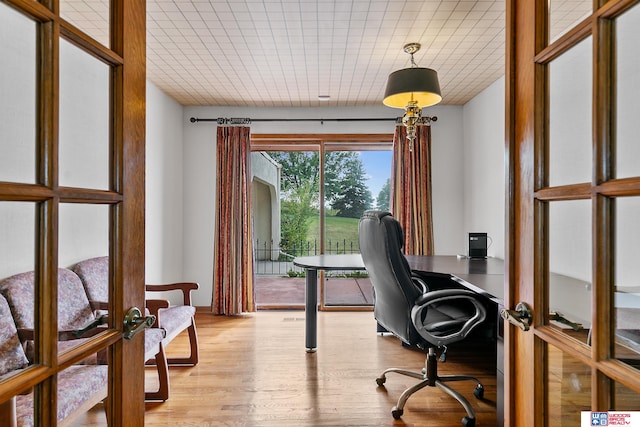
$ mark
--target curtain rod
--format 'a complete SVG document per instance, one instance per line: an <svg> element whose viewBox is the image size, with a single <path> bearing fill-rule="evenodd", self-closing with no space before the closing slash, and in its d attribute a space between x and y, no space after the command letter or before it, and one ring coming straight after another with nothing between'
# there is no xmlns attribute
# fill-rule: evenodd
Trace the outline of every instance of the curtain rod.
<svg viewBox="0 0 640 427"><path fill-rule="evenodd" d="M306 118L259 119L243 118L200 118L190 117L190 123L205 122L215 122L220 125L227 124L239 125L242 124L250 124L253 122L289 122L312 121L320 122L322 125L326 121L346 122L347 121L394 121L398 124L402 124L402 117L390 118L332 118L328 119ZM426 116L420 118L420 123L425 124L437 121L437 116Z"/></svg>

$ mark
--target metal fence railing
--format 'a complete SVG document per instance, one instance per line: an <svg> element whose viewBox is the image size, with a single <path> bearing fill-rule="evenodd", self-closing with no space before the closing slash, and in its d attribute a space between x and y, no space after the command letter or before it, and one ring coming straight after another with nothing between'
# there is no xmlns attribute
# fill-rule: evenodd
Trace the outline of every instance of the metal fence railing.
<svg viewBox="0 0 640 427"><path fill-rule="evenodd" d="M254 245L254 257L257 276L287 276L295 277L304 275L304 269L293 265L293 258L300 256L310 256L320 254L320 243L318 240L308 241L303 241L289 245L285 248L281 247L280 242L255 240ZM344 240L340 241L333 241L329 240L325 244L324 254L351 254L360 252L358 242Z"/></svg>

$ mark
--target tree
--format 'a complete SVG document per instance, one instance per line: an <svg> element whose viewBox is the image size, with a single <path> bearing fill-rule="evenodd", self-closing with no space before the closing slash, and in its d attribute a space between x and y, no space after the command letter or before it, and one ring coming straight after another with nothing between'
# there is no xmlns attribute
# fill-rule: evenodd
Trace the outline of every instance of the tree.
<svg viewBox="0 0 640 427"><path fill-rule="evenodd" d="M356 156L349 158L343 166L343 169L340 174L342 175L340 180L338 193L335 197L331 205L334 209L338 210L337 216L353 218L359 218L365 210L369 209L373 199L370 191L366 185L366 175L364 167L361 160Z"/></svg>
<svg viewBox="0 0 640 427"><path fill-rule="evenodd" d="M307 239L308 229L308 218L318 208L320 183L320 169L319 152L268 152L270 156L281 165L281 249L286 252L295 255L296 247ZM371 206L372 196L366 185L366 176L363 164L356 152L342 151L333 151L325 153L324 164L324 195L326 204L338 210L338 216L359 218L363 211Z"/></svg>
<svg viewBox="0 0 640 427"><path fill-rule="evenodd" d="M376 204L376 209L383 211L390 211L390 179L389 177L382 187L377 197Z"/></svg>
<svg viewBox="0 0 640 427"><path fill-rule="evenodd" d="M269 156L281 165L281 189L286 200L300 188L304 187L309 191L313 191L315 195L319 195L320 181L319 183L320 169L319 154L316 150L312 152L268 152ZM345 174L344 169L346 165L356 161L361 163L356 152L340 151L330 151L325 154L324 165L324 184L325 200L330 206L343 190L341 182Z"/></svg>
<svg viewBox="0 0 640 427"><path fill-rule="evenodd" d="M291 191L290 197L286 200L282 201L281 208L281 239L280 246L282 251L295 256L300 254L300 246L306 241L309 227L308 218L314 211L312 206L314 193L309 189L310 183Z"/></svg>

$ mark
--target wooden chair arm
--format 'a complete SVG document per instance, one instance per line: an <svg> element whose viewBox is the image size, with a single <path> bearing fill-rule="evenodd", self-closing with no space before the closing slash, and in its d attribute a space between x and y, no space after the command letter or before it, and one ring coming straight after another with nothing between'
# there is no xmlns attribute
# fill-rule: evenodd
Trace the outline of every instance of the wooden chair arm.
<svg viewBox="0 0 640 427"><path fill-rule="evenodd" d="M168 300L154 299L146 299L146 307L149 311L149 313L155 316L156 320L152 327L160 327L160 321L159 310L165 308L169 308L170 304Z"/></svg>
<svg viewBox="0 0 640 427"><path fill-rule="evenodd" d="M178 283L162 284L157 285L151 284L146 284L146 291L151 292L160 292L173 291L177 290L183 292L183 305L191 305L191 291L199 289L199 284L194 282L176 282Z"/></svg>
<svg viewBox="0 0 640 427"><path fill-rule="evenodd" d="M89 301L91 308L94 312L100 310L108 310L108 302L103 301L99 301L91 300Z"/></svg>
<svg viewBox="0 0 640 427"><path fill-rule="evenodd" d="M89 330L80 336L73 335L77 330L66 330L58 331L58 341L69 341L91 337L96 335L101 332L105 331L105 327L101 326ZM21 342L30 341L35 340L35 333L33 329L22 328L18 328L18 335Z"/></svg>

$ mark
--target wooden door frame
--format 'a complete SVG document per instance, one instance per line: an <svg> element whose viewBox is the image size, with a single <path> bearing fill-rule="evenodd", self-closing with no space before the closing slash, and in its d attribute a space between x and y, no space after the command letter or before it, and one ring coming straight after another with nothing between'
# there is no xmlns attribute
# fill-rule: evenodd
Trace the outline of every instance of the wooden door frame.
<svg viewBox="0 0 640 427"><path fill-rule="evenodd" d="M109 420L113 425L144 426L144 338L142 333L132 340L122 340L124 313L131 307L144 307L145 195L145 166L146 0L111 0L110 22L111 49L105 47L59 16L59 0L48 0L41 3L25 0L3 0L8 4L32 19L36 24L37 77L36 170L35 184L0 182L0 201L34 202L36 212L35 295L36 330L39 337L36 359L38 364L0 384L0 399L5 400L29 389L34 388L36 425L57 425L56 373L109 345L110 366L109 379ZM70 350L59 356L55 340L57 333L57 288L59 203L73 203L110 206L110 254L112 267L110 285L110 330L102 333L88 344ZM109 190L61 187L59 183L58 141L59 97L59 42L63 37L110 67L111 102L109 119L111 147Z"/></svg>
<svg viewBox="0 0 640 427"><path fill-rule="evenodd" d="M535 1L509 0L506 6L506 71L505 84L506 166L505 171L506 197L505 233L506 237L505 260L505 307L514 308L521 295L528 295L528 302L533 301L533 285L526 282L528 277L533 277L533 265L529 261L533 259L533 239L524 237L533 236L533 173L535 102L534 84L535 80L534 58L536 49L534 21L529 17L536 15ZM504 419L507 426L529 426L540 425L535 423L536 408L528 406L531 401L525 398L532 392L529 385L535 383L533 363L529 369L522 369L516 363L519 358L540 355L534 351L533 333L519 333L512 327L504 327L505 358L504 363L505 382L504 387Z"/></svg>
<svg viewBox="0 0 640 427"><path fill-rule="evenodd" d="M115 315L110 326L123 331L122 320L130 307L145 307L145 145L146 109L146 0L111 0L112 42L113 50L125 60L124 64L115 70L114 82L113 131L114 150L112 187L122 195L122 202L112 209L111 264L113 268L111 286L111 312ZM110 412L108 420L118 420L127 426L144 426L144 362L144 338L141 333L139 339L119 340L111 349L112 370L109 383Z"/></svg>
<svg viewBox="0 0 640 427"><path fill-rule="evenodd" d="M628 8L639 4L634 0L594 0L594 13L550 45L546 17L547 0L508 0L506 12L506 49L507 53L505 102L506 142L506 238L505 304L512 309L519 301L529 302L533 308L532 330L526 333L511 326L505 328L505 426L537 426L546 424L546 384L545 355L548 342L573 356L591 368L591 410L607 411L613 408L614 380L638 391L640 386L639 372L615 358L613 351L614 343L613 285L615 281L613 235L615 229L614 206L615 197L640 195L640 177L615 179L615 51L612 19ZM548 296L544 281L548 273L548 251L545 227L548 221L548 201L591 200L592 208L592 289L592 341L590 347L569 342L548 326ZM593 39L593 147L592 182L549 187L547 172L548 108L548 86L547 63L588 36Z"/></svg>

